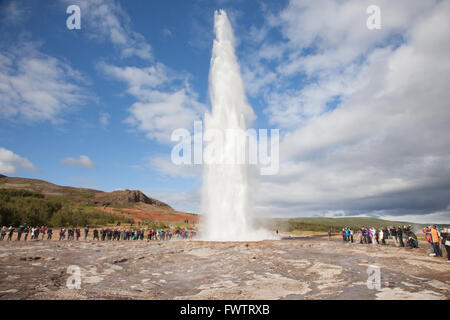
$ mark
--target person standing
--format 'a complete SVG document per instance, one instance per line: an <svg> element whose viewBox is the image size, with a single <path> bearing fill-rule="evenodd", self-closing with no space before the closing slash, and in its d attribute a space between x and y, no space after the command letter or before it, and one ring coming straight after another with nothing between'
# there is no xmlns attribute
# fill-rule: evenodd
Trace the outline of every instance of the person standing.
<svg viewBox="0 0 450 320"><path fill-rule="evenodd" d="M4 241L3 240L7 232L6 226L3 226L1 230L0 237L0 241Z"/></svg>
<svg viewBox="0 0 450 320"><path fill-rule="evenodd" d="M391 226L390 233L394 243L394 246L397 246L397 232L395 226Z"/></svg>
<svg viewBox="0 0 450 320"><path fill-rule="evenodd" d="M442 242L442 243L446 250L447 254L447 262L450 263L450 236L448 228L446 228L441 232Z"/></svg>
<svg viewBox="0 0 450 320"><path fill-rule="evenodd" d="M372 244L375 245L375 238L377 230L376 230L373 226L371 230L372 240Z"/></svg>
<svg viewBox="0 0 450 320"><path fill-rule="evenodd" d="M48 228L47 231L47 240L51 240L52 239L52 235L53 233L52 228Z"/></svg>
<svg viewBox="0 0 450 320"><path fill-rule="evenodd" d="M97 240L95 239L99 240L99 234L97 229L94 229L93 234L93 240Z"/></svg>
<svg viewBox="0 0 450 320"><path fill-rule="evenodd" d="M84 240L87 240L87 238L89 231L89 227L87 224L84 230Z"/></svg>
<svg viewBox="0 0 450 320"><path fill-rule="evenodd" d="M423 233L425 233L426 239L426 240L429 244L429 252L432 253L434 252L434 249L431 239L430 227L426 227L423 229Z"/></svg>
<svg viewBox="0 0 450 320"><path fill-rule="evenodd" d="M60 231L60 235L59 239L60 241L64 239L65 237L65 230L63 227Z"/></svg>
<svg viewBox="0 0 450 320"><path fill-rule="evenodd" d="M403 236L403 232L401 227L399 225L397 229L396 232L397 230L397 235L400 245L400 247L404 247Z"/></svg>
<svg viewBox="0 0 450 320"><path fill-rule="evenodd" d="M45 240L44 239L46 228L46 226L41 226L40 233L41 231L42 237L41 235L41 240Z"/></svg>
<svg viewBox="0 0 450 320"><path fill-rule="evenodd" d="M28 241L27 240L30 230L28 226L26 227L25 227L24 232L25 236L24 234L24 241Z"/></svg>
<svg viewBox="0 0 450 320"><path fill-rule="evenodd" d="M430 226L430 230L429 232L431 236L431 240L434 250L434 254L429 254L432 256L441 256L442 258L442 253L440 249L439 242L439 233L437 230L435 224L434 226Z"/></svg>
<svg viewBox="0 0 450 320"><path fill-rule="evenodd" d="M388 234L387 236L387 232L386 228L382 227L384 228L381 228L381 243L382 245L386 245L386 241Z"/></svg>
<svg viewBox="0 0 450 320"><path fill-rule="evenodd" d="M15 240L20 241L24 228L23 225L20 225L17 230L17 239Z"/></svg>
<svg viewBox="0 0 450 320"><path fill-rule="evenodd" d="M10 226L8 230L8 235L7 240L10 241L12 240L12 238L14 231L14 227Z"/></svg>

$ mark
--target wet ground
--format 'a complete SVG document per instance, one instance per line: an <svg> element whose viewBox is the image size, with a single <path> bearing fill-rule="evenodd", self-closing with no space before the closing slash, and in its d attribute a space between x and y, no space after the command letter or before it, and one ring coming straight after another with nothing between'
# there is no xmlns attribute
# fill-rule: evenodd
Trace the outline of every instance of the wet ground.
<svg viewBox="0 0 450 320"><path fill-rule="evenodd" d="M325 238L254 242L222 243L194 241L172 241L168 242L124 241L112 242L72 241L0 242L0 299L450 299L450 264L443 258L428 257L425 247L414 250L389 246L378 246L344 243L338 240L330 241ZM368 266L379 267L381 288L368 289ZM71 273L78 268L80 276L80 289L69 289L66 284L77 276ZM376 282L376 267L369 272Z"/></svg>

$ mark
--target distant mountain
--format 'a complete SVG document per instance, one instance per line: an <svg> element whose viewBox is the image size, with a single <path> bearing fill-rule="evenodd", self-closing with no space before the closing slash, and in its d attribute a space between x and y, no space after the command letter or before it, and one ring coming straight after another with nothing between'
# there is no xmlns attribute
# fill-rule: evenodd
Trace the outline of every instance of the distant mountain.
<svg viewBox="0 0 450 320"><path fill-rule="evenodd" d="M106 192L93 189L82 188L78 188L67 186L60 186L43 180L1 176L0 179L0 188L11 189L22 189L41 193L47 197L51 197L64 198L69 202L77 205L84 204L99 206L128 207L132 208L136 207L147 210L166 211L175 211L172 207L165 203L156 199L149 197L139 190L123 190L110 192Z"/></svg>
<svg viewBox="0 0 450 320"><path fill-rule="evenodd" d="M0 174L0 178L6 178L7 176Z"/></svg>

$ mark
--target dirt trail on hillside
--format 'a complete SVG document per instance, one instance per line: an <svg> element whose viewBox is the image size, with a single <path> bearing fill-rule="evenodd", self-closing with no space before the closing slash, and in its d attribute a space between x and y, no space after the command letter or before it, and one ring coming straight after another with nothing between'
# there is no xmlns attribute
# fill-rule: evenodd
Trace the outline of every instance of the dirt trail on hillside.
<svg viewBox="0 0 450 320"><path fill-rule="evenodd" d="M329 241L325 238L253 242L151 241L124 241L112 242L72 241L0 242L0 299L450 299L450 264L443 258L435 258L427 256L425 247L417 250L385 246L347 244L337 240ZM81 286L79 290L66 288L66 282L70 275L66 270L72 265L80 267ZM367 285L369 265L380 267L381 290L369 289Z"/></svg>

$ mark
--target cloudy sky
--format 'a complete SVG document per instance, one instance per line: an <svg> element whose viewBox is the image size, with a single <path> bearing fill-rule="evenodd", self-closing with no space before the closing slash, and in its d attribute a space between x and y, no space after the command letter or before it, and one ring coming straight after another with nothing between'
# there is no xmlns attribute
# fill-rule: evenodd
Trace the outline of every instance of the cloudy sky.
<svg viewBox="0 0 450 320"><path fill-rule="evenodd" d="M214 10L225 8L235 31L236 47L248 99L257 117L253 128L280 128L280 172L272 176L251 175L255 214L268 216L372 216L417 222L450 222L450 1L408 0L347 1L343 0L301 1L220 0L176 1L111 0L7 1L0 2L0 174L42 179L58 184L93 188L109 191L120 189L139 189L182 210L198 212L202 169L198 166L177 167L170 163L171 133L176 128L193 129L193 122L201 119L210 106L208 92L208 76L212 45ZM68 30L66 8L73 3L81 7L81 30ZM381 8L381 29L369 30L366 25L368 6L373 4Z"/></svg>

